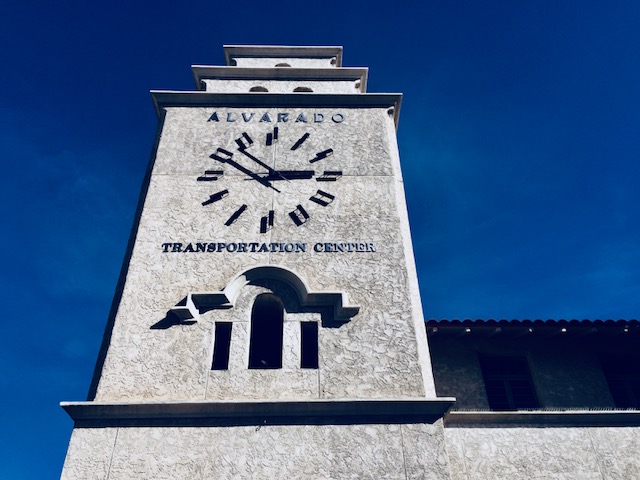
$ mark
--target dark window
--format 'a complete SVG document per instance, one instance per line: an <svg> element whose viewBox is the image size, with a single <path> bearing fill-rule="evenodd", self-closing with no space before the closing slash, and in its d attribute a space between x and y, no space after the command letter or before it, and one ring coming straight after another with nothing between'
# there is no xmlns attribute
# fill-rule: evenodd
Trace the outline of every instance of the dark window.
<svg viewBox="0 0 640 480"><path fill-rule="evenodd" d="M489 404L491 410L511 410L539 408L527 362L525 357L505 356L480 356L480 362Z"/></svg>
<svg viewBox="0 0 640 480"><path fill-rule="evenodd" d="M318 369L318 322L301 322L301 368Z"/></svg>
<svg viewBox="0 0 640 480"><path fill-rule="evenodd" d="M603 369L616 407L621 408L640 408L640 357L631 355L609 355L601 358Z"/></svg>
<svg viewBox="0 0 640 480"><path fill-rule="evenodd" d="M279 63L274 66L276 67L291 67L291 65L287 63Z"/></svg>
<svg viewBox="0 0 640 480"><path fill-rule="evenodd" d="M251 317L251 326L249 360L249 369L277 369L282 367L283 327L283 317L284 311L282 303L278 297L272 294L261 294L256 299L253 306Z"/></svg>
<svg viewBox="0 0 640 480"><path fill-rule="evenodd" d="M307 87L297 87L295 88L294 88L293 92L313 92L313 90L311 88Z"/></svg>
<svg viewBox="0 0 640 480"><path fill-rule="evenodd" d="M260 86L253 86L255 87L251 87L249 91L252 92L268 92L268 90L266 87Z"/></svg>
<svg viewBox="0 0 640 480"><path fill-rule="evenodd" d="M216 322L215 327L213 360L212 365L212 370L228 370L231 336L232 328L232 323L228 322Z"/></svg>

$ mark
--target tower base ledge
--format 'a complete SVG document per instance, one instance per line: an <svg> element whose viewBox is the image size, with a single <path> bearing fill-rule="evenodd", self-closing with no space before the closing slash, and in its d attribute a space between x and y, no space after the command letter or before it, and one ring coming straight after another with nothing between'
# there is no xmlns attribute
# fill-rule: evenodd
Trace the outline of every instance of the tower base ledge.
<svg viewBox="0 0 640 480"><path fill-rule="evenodd" d="M455 402L455 398L440 397L428 399L374 399L271 401L262 400L246 401L175 402L147 403L62 402L61 405L79 427L132 426L190 426L243 425L364 424L395 424L432 423L444 417Z"/></svg>

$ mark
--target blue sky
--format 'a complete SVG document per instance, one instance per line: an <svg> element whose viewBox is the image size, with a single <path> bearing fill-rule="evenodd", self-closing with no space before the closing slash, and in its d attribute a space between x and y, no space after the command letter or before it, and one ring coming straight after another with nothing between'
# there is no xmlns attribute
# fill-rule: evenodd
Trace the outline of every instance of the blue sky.
<svg viewBox="0 0 640 480"><path fill-rule="evenodd" d="M222 44L344 45L344 66L370 66L370 92L404 92L398 135L426 318L638 318L640 307L640 163L640 2L541 1L306 2L164 2L10 2L0 18L0 105L1 199L3 207L0 287L4 298L4 330L0 342L0 370L3 478L36 479L59 477L72 424L57 402L85 399L126 245L142 179L154 138L156 119L148 92L152 89L193 90L190 64L224 64Z"/></svg>

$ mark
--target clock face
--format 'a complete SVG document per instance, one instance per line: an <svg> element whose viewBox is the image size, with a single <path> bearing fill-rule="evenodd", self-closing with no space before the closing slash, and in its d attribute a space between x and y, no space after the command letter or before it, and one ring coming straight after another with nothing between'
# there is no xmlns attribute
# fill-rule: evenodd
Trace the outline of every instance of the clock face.
<svg viewBox="0 0 640 480"><path fill-rule="evenodd" d="M211 194L201 202L204 209L223 206L215 210L224 226L231 227L242 215L250 215L256 218L256 230L265 234L281 222L289 222L299 228L309 221L313 208L330 208L336 197L330 192L331 182L335 182L343 175L341 170L325 168L334 151L330 145L319 145L313 138L315 132L287 132L286 127L275 126L257 133L240 130L230 143L217 147L210 157L210 168L196 179L200 182L212 182ZM240 198L252 198L252 204L233 202L234 189L253 190L253 195L236 195ZM232 182L225 188L225 178L240 178L243 182ZM273 205L284 206L285 211L278 214Z"/></svg>

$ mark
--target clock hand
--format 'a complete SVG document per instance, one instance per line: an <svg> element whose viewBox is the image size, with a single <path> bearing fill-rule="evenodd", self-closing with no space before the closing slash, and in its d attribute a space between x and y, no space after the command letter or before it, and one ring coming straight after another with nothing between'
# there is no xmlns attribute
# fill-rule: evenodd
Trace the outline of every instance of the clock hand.
<svg viewBox="0 0 640 480"><path fill-rule="evenodd" d="M244 149L239 149L238 151L252 160L257 163L264 168L265 168L269 171L270 175L274 174L280 177L284 180L288 180L288 179L281 175L274 169L269 166L265 163L248 152Z"/></svg>
<svg viewBox="0 0 640 480"><path fill-rule="evenodd" d="M274 189L276 192L280 193L280 191L271 184L267 179L260 176L254 172L232 160L232 153L218 147L217 152L209 156L212 158L222 163L226 163L248 176L252 179L257 181L266 187ZM225 154L227 158L220 156L219 153Z"/></svg>
<svg viewBox="0 0 640 480"><path fill-rule="evenodd" d="M283 179L290 181L291 180L304 180L311 179L315 174L314 170L281 170L277 171L270 172L266 175L260 177L267 180L276 181Z"/></svg>

